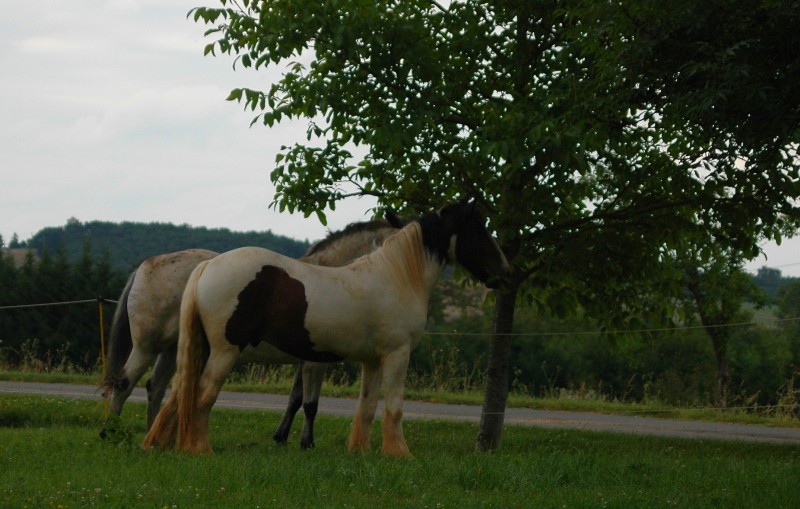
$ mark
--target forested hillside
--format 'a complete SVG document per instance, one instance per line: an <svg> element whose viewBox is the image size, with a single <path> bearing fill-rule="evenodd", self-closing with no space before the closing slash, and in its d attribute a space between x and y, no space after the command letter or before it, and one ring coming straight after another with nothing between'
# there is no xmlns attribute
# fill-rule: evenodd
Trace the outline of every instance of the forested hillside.
<svg viewBox="0 0 800 509"><path fill-rule="evenodd" d="M21 242L15 236L8 245L11 251L0 250L0 358L14 362L33 359L47 369L60 364L67 364L90 370L98 364L100 356L99 328L97 305L90 301L96 298L115 300L121 292L130 271L150 256L195 247L200 247L221 252L245 245L262 246L293 257L303 256L309 244L266 232L237 233L224 229L210 229L159 223L146 224L127 222L120 224L96 221L84 223L71 219L66 226L44 228L27 241ZM107 330L110 324L110 313L103 324ZM113 304L106 304L107 312L113 312ZM0 247L6 247L1 238Z"/></svg>
<svg viewBox="0 0 800 509"><path fill-rule="evenodd" d="M191 248L202 248L222 252L243 246L261 246L292 257L302 256L310 244L267 232L233 232L227 229L213 229L163 223L136 223L130 222L116 223L97 221L82 223L72 219L66 226L44 228L20 246L34 249L40 256L44 251L55 252L63 248L68 259L72 261L80 258L88 241L93 256L101 256L107 252L113 269L131 270L149 256Z"/></svg>
<svg viewBox="0 0 800 509"><path fill-rule="evenodd" d="M227 230L156 224L70 223L64 227L43 229L27 242L15 241L7 247L36 249L20 259L0 250L0 368L21 366L41 370L64 368L79 371L100 369L101 355L97 297L116 300L131 268L148 255L199 246L221 251L242 245L262 245L292 256L302 255L308 245L269 233L235 233ZM599 397L629 401L657 400L684 405L702 405L714 400L716 364L712 344L698 317L689 314L680 325L665 319L626 331L604 331L597 320L584 312L558 317L530 303L518 304L510 383L514 391L543 396L565 393L583 397ZM800 278L783 278L780 270L763 267L752 279L765 295L762 308L755 302L746 302L729 323L729 405L784 405L776 408L795 408L800 362ZM430 301L428 333L412 355L409 383L456 390L479 390L485 385L484 367L487 362L491 316L480 288L472 290L445 276ZM358 370L353 364L337 368L337 378L355 383ZM106 338L114 305L106 302L104 325Z"/></svg>

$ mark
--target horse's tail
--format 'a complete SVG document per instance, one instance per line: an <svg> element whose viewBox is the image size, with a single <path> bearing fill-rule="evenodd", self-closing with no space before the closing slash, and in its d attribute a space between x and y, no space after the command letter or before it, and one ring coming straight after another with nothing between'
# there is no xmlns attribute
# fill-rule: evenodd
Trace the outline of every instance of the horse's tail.
<svg viewBox="0 0 800 509"><path fill-rule="evenodd" d="M197 302L197 283L209 261L203 261L195 268L187 282L182 299L180 318L180 332L177 356L177 374L173 382L173 390L177 398L178 439L180 449L190 448L195 439L194 435L199 382L209 354L209 343L200 318Z"/></svg>
<svg viewBox="0 0 800 509"><path fill-rule="evenodd" d="M132 350L132 340L128 310L128 299L137 271L133 271L130 275L118 301L111 325L104 376L101 382L100 388L104 397L110 397L113 390L125 390L128 382L122 371Z"/></svg>

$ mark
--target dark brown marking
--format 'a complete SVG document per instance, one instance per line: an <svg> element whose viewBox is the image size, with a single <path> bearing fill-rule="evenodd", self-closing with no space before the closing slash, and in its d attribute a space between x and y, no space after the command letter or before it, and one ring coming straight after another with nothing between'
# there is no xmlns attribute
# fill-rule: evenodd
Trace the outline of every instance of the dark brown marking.
<svg viewBox="0 0 800 509"><path fill-rule="evenodd" d="M243 350L249 344L255 346L263 340L298 358L318 362L333 362L342 361L342 357L332 352L322 352L315 350L315 346L304 326L305 317L308 306L303 283L289 276L286 271L278 267L266 265L238 295L238 305L226 325L226 339Z"/></svg>

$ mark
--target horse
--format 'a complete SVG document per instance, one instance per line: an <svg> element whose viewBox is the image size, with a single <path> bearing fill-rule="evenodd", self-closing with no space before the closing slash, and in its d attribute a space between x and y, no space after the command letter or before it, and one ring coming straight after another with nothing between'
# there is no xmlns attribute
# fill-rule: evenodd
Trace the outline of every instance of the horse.
<svg viewBox="0 0 800 509"><path fill-rule="evenodd" d="M109 340L108 364L101 385L104 398L110 398L110 411L119 416L125 402L144 373L155 362L152 376L147 383L147 430L151 427L160 407L170 380L175 371L180 303L183 292L192 270L200 263L216 257L219 253L202 249L190 249L154 256L147 259L131 274L121 294L112 322ZM312 245L301 259L307 263L330 266L344 265L380 246L387 237L403 225L402 219L391 211L386 214L386 219L353 223ZM272 438L279 443L286 443L295 416L302 405L305 416L301 447L306 449L314 446L313 424L317 409L321 386L326 373L327 363L302 362L298 367L284 416ZM250 348L245 351L244 361L276 364L299 363L299 359L290 356L266 343L258 348ZM101 437L106 438L111 429L103 428Z"/></svg>
<svg viewBox="0 0 800 509"><path fill-rule="evenodd" d="M370 430L375 414L381 383L385 387L381 453L393 456L411 456L401 424L405 380L410 353L423 335L431 291L447 263L456 262L489 288L497 288L509 274L509 263L487 228L475 201L462 200L412 221L385 240L380 248L343 267L314 266L256 246L231 250L196 266L189 279L182 298L176 375L172 391L142 443L143 450L172 447L194 453L212 452L208 433L209 415L225 379L245 348L267 342L296 357L316 362L355 361L362 363L361 390L347 445L349 452L366 451L370 446Z"/></svg>

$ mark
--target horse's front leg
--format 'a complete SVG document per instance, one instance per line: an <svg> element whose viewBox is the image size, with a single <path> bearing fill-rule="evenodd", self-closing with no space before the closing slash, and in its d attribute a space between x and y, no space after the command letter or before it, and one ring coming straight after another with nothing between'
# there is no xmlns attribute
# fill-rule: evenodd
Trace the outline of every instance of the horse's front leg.
<svg viewBox="0 0 800 509"><path fill-rule="evenodd" d="M176 358L177 342L171 346L171 347L159 354L151 377L148 381L146 386L147 390L147 429L149 430L159 411L165 394L170 381L176 370Z"/></svg>
<svg viewBox="0 0 800 509"><path fill-rule="evenodd" d="M124 404L131 394L139 380L155 358L155 353L142 351L135 345L121 372L122 376L115 382L110 394L104 394L104 397L110 396L110 406L109 410L118 416L120 415ZM116 431L116 424L109 420L100 433L101 438L106 439L113 435ZM148 430L152 421L148 420Z"/></svg>
<svg viewBox="0 0 800 509"><path fill-rule="evenodd" d="M110 409L113 413L120 415L124 404L147 369L153 362L156 357L156 353L143 351L137 347L134 346L122 370L122 377L115 382L115 386L111 394Z"/></svg>
<svg viewBox="0 0 800 509"><path fill-rule="evenodd" d="M362 378L361 391L348 442L348 450L352 452L369 450L370 446L370 430L375 414L380 390L381 376L381 368L380 363L376 362L365 363L362 364Z"/></svg>
<svg viewBox="0 0 800 509"><path fill-rule="evenodd" d="M384 404L384 417L382 423L383 436L382 441L382 453L387 455L408 457L412 456L404 438L401 421L403 413L404 386L410 354L410 347L398 350L384 357L382 361L383 377L385 395Z"/></svg>

